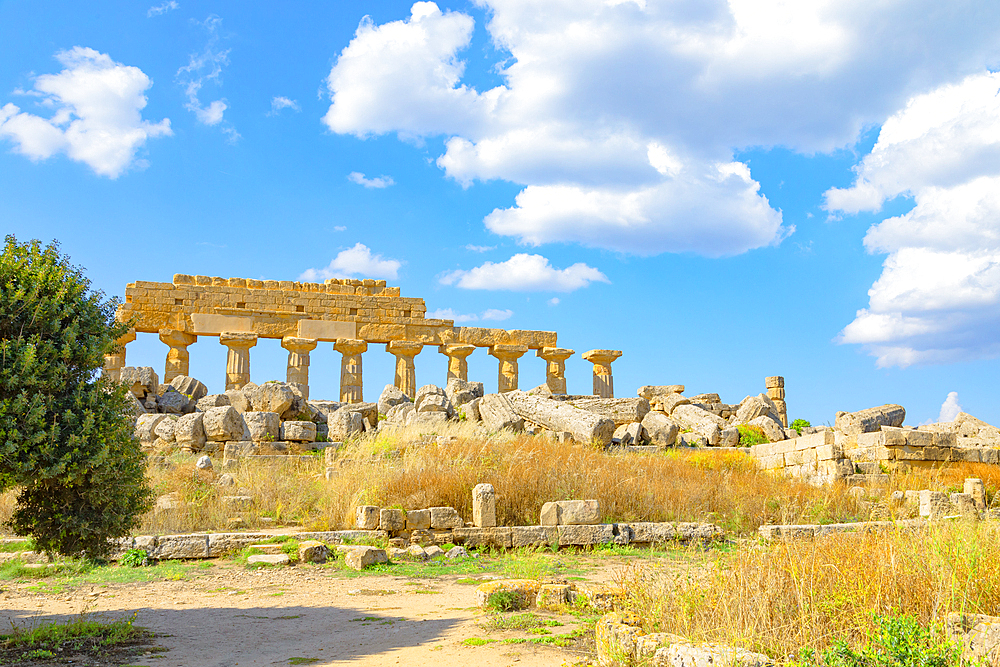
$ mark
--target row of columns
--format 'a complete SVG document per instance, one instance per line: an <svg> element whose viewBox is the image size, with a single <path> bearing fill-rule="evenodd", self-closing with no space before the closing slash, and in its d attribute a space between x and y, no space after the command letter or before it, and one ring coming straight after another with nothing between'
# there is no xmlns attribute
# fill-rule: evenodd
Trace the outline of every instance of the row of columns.
<svg viewBox="0 0 1000 667"><path fill-rule="evenodd" d="M362 355L368 348L367 341L356 339L338 339L332 347L342 354L340 401L350 403L363 402ZM226 371L226 390L241 388L250 382L250 349L257 344L257 334L244 332L224 332L219 335L219 342L228 348ZM424 344L413 341L390 341L385 350L396 357L394 385L412 399L417 390L414 357L423 350ZM186 348L197 340L197 335L173 329L162 329L158 336L169 348L163 382L168 383L176 376L189 374L189 354ZM301 384L308 393L310 352L316 348L318 340L287 336L281 339L281 346L288 351L286 382ZM498 359L498 391L502 393L518 389L518 360L530 349L524 345L497 344L488 348L490 355ZM603 398L614 398L611 363L623 353L615 350L592 350L581 355L593 364L593 394ZM566 394L565 361L576 352L569 348L544 347L536 350L536 356L546 361L546 385L552 394ZM448 357L447 379L468 380L468 357L477 347L470 344L441 344L437 350ZM105 373L116 381L120 378L120 370L125 364L125 346L136 339L134 329L118 339L116 351L105 358Z"/></svg>

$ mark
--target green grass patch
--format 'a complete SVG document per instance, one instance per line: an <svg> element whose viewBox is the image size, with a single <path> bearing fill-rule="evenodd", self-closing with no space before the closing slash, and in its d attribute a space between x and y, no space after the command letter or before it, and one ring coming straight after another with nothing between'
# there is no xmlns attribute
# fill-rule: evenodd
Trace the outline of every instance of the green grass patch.
<svg viewBox="0 0 1000 667"><path fill-rule="evenodd" d="M482 624L485 629L501 631L512 630L526 630L547 627L555 627L563 625L560 621L553 619L546 619L538 616L537 614L526 612L507 616L500 614L494 614L488 617Z"/></svg>
<svg viewBox="0 0 1000 667"><path fill-rule="evenodd" d="M9 553L13 552L32 551L34 550L34 542L30 539L24 539L26 540L21 540L0 542L0 552Z"/></svg>
<svg viewBox="0 0 1000 667"><path fill-rule="evenodd" d="M86 560L70 560L48 564L44 568L30 567L18 558L0 565L0 580L7 580L24 582L37 581L27 589L37 593L54 594L84 585L141 582L163 580L184 580L197 573L201 569L198 564L191 564L180 561L163 561L147 567L132 568L115 565L98 565Z"/></svg>
<svg viewBox="0 0 1000 667"><path fill-rule="evenodd" d="M84 653L92 657L105 659L110 655L134 655L142 650L142 646L148 643L152 635L145 629L134 625L135 615L107 622L94 620L84 615L63 623L48 623L25 628L15 626L9 634L0 635L0 664L10 664L25 660L46 660L68 652Z"/></svg>

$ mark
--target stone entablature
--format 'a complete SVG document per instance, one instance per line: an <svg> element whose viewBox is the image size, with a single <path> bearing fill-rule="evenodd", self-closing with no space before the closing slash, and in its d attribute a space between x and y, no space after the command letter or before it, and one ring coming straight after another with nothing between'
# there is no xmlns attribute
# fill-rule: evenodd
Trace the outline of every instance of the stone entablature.
<svg viewBox="0 0 1000 667"><path fill-rule="evenodd" d="M322 283L225 278L176 274L172 283L138 281L129 284L117 317L124 322L135 316L135 332L156 333L169 329L197 336L217 336L224 332L256 333L259 338L283 338L287 336L330 342L345 338L377 343L405 340L431 345L463 343L481 347L497 345L522 345L530 349L556 346L556 332L455 327L453 320L425 319L426 307L423 299L399 296L399 287L387 287L384 280L328 280Z"/></svg>

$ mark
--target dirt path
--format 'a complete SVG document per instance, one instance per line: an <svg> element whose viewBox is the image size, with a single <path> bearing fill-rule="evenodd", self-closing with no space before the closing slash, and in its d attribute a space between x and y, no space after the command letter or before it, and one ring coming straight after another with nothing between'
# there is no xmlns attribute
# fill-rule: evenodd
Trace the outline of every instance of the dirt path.
<svg viewBox="0 0 1000 667"><path fill-rule="evenodd" d="M472 638L501 639L538 636L514 631L489 631L480 626L485 614L474 607L474 586L456 582L462 577L447 575L429 580L390 576L340 577L314 566L249 571L233 563L219 562L203 573L185 580L122 584L86 585L69 592L46 594L31 592L25 583L5 585L0 596L0 625L39 623L86 612L117 619L136 612L136 622L157 634L156 644L169 650L133 660L134 664L162 667L210 666L214 667L304 664L325 665L413 665L431 662L438 665L542 666L572 664L588 657L582 652L542 645L489 643L479 646L464 645L461 641ZM537 612L563 624L550 630L555 634L569 633L579 626L575 616ZM609 564L587 574L590 581L607 581L613 569Z"/></svg>

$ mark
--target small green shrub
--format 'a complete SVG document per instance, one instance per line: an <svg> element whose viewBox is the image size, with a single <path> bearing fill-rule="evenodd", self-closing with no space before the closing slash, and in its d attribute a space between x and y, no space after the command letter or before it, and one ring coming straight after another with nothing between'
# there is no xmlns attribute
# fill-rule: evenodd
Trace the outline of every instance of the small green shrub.
<svg viewBox="0 0 1000 667"><path fill-rule="evenodd" d="M876 616L874 630L866 645L857 650L852 649L843 639L834 640L830 648L823 651L821 664L827 667L958 667L962 664L961 649L955 644L941 638L931 629L921 627L917 620L910 616L887 617ZM814 661L805 656L800 664Z"/></svg>
<svg viewBox="0 0 1000 667"><path fill-rule="evenodd" d="M790 428L794 429L800 436L803 429L807 428L812 426L810 422L806 420L802 419L796 419L790 424Z"/></svg>
<svg viewBox="0 0 1000 667"><path fill-rule="evenodd" d="M739 433L739 445L743 447L749 447L755 445L768 443L769 441L761 427L743 424L736 427Z"/></svg>
<svg viewBox="0 0 1000 667"><path fill-rule="evenodd" d="M145 567L150 565L149 555L144 549L138 548L133 548L126 551L120 559L119 564L124 567Z"/></svg>
<svg viewBox="0 0 1000 667"><path fill-rule="evenodd" d="M526 607L527 605L523 595L517 591L496 591L490 595L487 601L487 608L494 611L501 612L515 611Z"/></svg>

